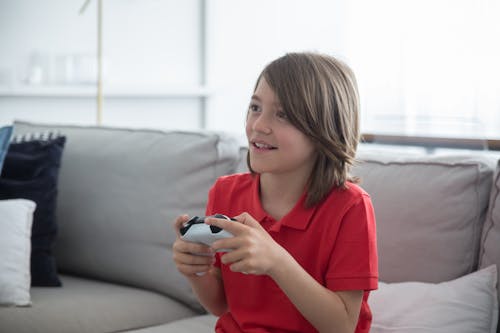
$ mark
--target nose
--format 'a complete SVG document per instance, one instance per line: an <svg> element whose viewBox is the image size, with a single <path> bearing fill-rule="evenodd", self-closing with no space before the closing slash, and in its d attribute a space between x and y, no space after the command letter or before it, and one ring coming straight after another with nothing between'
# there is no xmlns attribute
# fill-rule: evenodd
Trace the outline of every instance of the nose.
<svg viewBox="0 0 500 333"><path fill-rule="evenodd" d="M252 125L252 130L256 132L265 133L263 134L268 134L272 132L271 119L269 119L269 117L265 112L261 112L261 113L255 116L254 117Z"/></svg>

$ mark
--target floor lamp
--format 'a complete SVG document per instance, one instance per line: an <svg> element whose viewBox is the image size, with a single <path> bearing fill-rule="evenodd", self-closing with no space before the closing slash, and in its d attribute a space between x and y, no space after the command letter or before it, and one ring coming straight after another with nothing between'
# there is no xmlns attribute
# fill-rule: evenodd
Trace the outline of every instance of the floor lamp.
<svg viewBox="0 0 500 333"><path fill-rule="evenodd" d="M97 125L102 125L102 106L103 102L102 85L102 0L97 0L97 108L96 121ZM80 15L83 14L91 1L92 0L86 0L79 11Z"/></svg>

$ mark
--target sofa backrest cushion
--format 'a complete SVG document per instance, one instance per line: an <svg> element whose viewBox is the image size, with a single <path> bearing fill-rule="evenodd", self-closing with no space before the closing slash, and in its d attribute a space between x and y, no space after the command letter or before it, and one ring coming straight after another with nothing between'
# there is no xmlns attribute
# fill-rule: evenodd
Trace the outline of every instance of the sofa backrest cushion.
<svg viewBox="0 0 500 333"><path fill-rule="evenodd" d="M32 137L16 138L10 144L0 179L0 199L13 199L22 198L34 201L36 205L33 219L31 237L31 286L61 286L61 282L57 272L57 267L53 251L54 244L57 233L57 219L56 215L58 190L58 177L66 139L64 136L58 136L53 133L44 133L44 135L33 135Z"/></svg>
<svg viewBox="0 0 500 333"><path fill-rule="evenodd" d="M480 267L488 267L489 265L496 264L500 277L500 162L499 160L495 173L492 188L488 212L483 231L482 249ZM500 288L498 288L498 295L500 300ZM499 327L499 333L500 331L500 325Z"/></svg>
<svg viewBox="0 0 500 333"><path fill-rule="evenodd" d="M357 157L362 161L352 172L362 178L361 186L371 195L376 215L379 258L379 269L380 279L385 282L417 281L438 283L460 277L477 269L478 264L480 239L487 208L492 179L493 163L490 158L455 156L410 156L402 157L396 154L372 154L364 152Z"/></svg>
<svg viewBox="0 0 500 333"><path fill-rule="evenodd" d="M162 292L196 308L200 308L185 279L176 269L171 256L171 247L176 235L172 227L173 220L180 214L204 215L208 190L218 176L234 172L238 163L239 147L235 139L217 133L119 129L99 127L57 126L14 122L15 134L28 132L54 130L60 132L68 138L60 172L57 216L59 225L59 231L55 252L59 268L63 272L110 281Z"/></svg>

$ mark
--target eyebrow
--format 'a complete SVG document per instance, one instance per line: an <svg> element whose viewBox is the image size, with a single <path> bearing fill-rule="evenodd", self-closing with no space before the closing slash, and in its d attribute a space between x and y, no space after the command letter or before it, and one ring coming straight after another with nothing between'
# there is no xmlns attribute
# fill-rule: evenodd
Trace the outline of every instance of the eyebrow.
<svg viewBox="0 0 500 333"><path fill-rule="evenodd" d="M257 100L258 102L262 102L262 100L258 95L254 94L253 94L251 98L253 100ZM283 108L281 104L282 103L276 102L274 102L273 105L274 107L282 109Z"/></svg>

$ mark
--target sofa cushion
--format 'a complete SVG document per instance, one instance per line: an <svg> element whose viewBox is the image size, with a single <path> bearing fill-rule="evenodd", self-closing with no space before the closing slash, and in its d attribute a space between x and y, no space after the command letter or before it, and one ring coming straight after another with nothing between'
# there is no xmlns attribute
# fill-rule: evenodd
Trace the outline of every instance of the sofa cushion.
<svg viewBox="0 0 500 333"><path fill-rule="evenodd" d="M184 277L177 270L171 257L171 248L176 236L171 224L178 214L204 215L208 190L218 176L233 172L238 162L238 145L235 139L215 133L118 129L114 128L44 125L14 122L15 133L54 130L63 133L67 138L60 175L57 217L60 228L55 250L60 270L74 274L116 282L158 291L201 309Z"/></svg>
<svg viewBox="0 0 500 333"><path fill-rule="evenodd" d="M499 271L499 277L500 275L500 162L499 160L495 173L491 194L487 218L483 229L482 248L480 267L486 267L492 264L496 264ZM500 300L500 289L498 296Z"/></svg>
<svg viewBox="0 0 500 333"><path fill-rule="evenodd" d="M175 321L165 324L157 326L136 330L128 331L128 333L192 333L209 332L213 332L214 330L217 319L215 316L209 314L205 315L201 315Z"/></svg>
<svg viewBox="0 0 500 333"><path fill-rule="evenodd" d="M184 305L160 294L149 291L69 276L62 275L63 288L56 288L34 287L31 292L33 306L28 308L2 308L0 312L0 332L33 333L68 333L94 333L115 332L136 329L141 327L154 326L195 315L193 311Z"/></svg>
<svg viewBox="0 0 500 333"><path fill-rule="evenodd" d="M10 141L13 129L12 126L3 126L5 127L0 127L0 174L1 174L3 163Z"/></svg>
<svg viewBox="0 0 500 333"><path fill-rule="evenodd" d="M30 297L30 288L31 284L30 273L31 233L33 215L36 205L33 201L22 199L14 199L10 200L0 200L0 305L27 306L31 304Z"/></svg>
<svg viewBox="0 0 500 333"><path fill-rule="evenodd" d="M496 332L498 313L498 305L496 285L497 281L497 268L494 265L453 280L436 284L419 282L379 283L379 289L370 294L369 302L373 316L372 326L370 332L375 333L420 333L445 332L462 333L479 332L492 333Z"/></svg>
<svg viewBox="0 0 500 333"><path fill-rule="evenodd" d="M401 157L397 155L364 152L357 157L362 161L353 169L353 174L361 176L362 180L361 186L371 195L377 220L377 228L380 280L388 282L416 281L437 283L454 279L474 271L478 266L479 243L491 186L493 167L490 158L455 156L437 156Z"/></svg>
<svg viewBox="0 0 500 333"><path fill-rule="evenodd" d="M36 203L31 236L31 285L36 286L61 286L57 271L57 267L53 251L54 244L57 233L56 206L58 191L58 180L60 165L66 138L48 133L43 135L31 133L30 137L13 140L9 147L0 181L0 199L9 199L22 198L34 201Z"/></svg>

